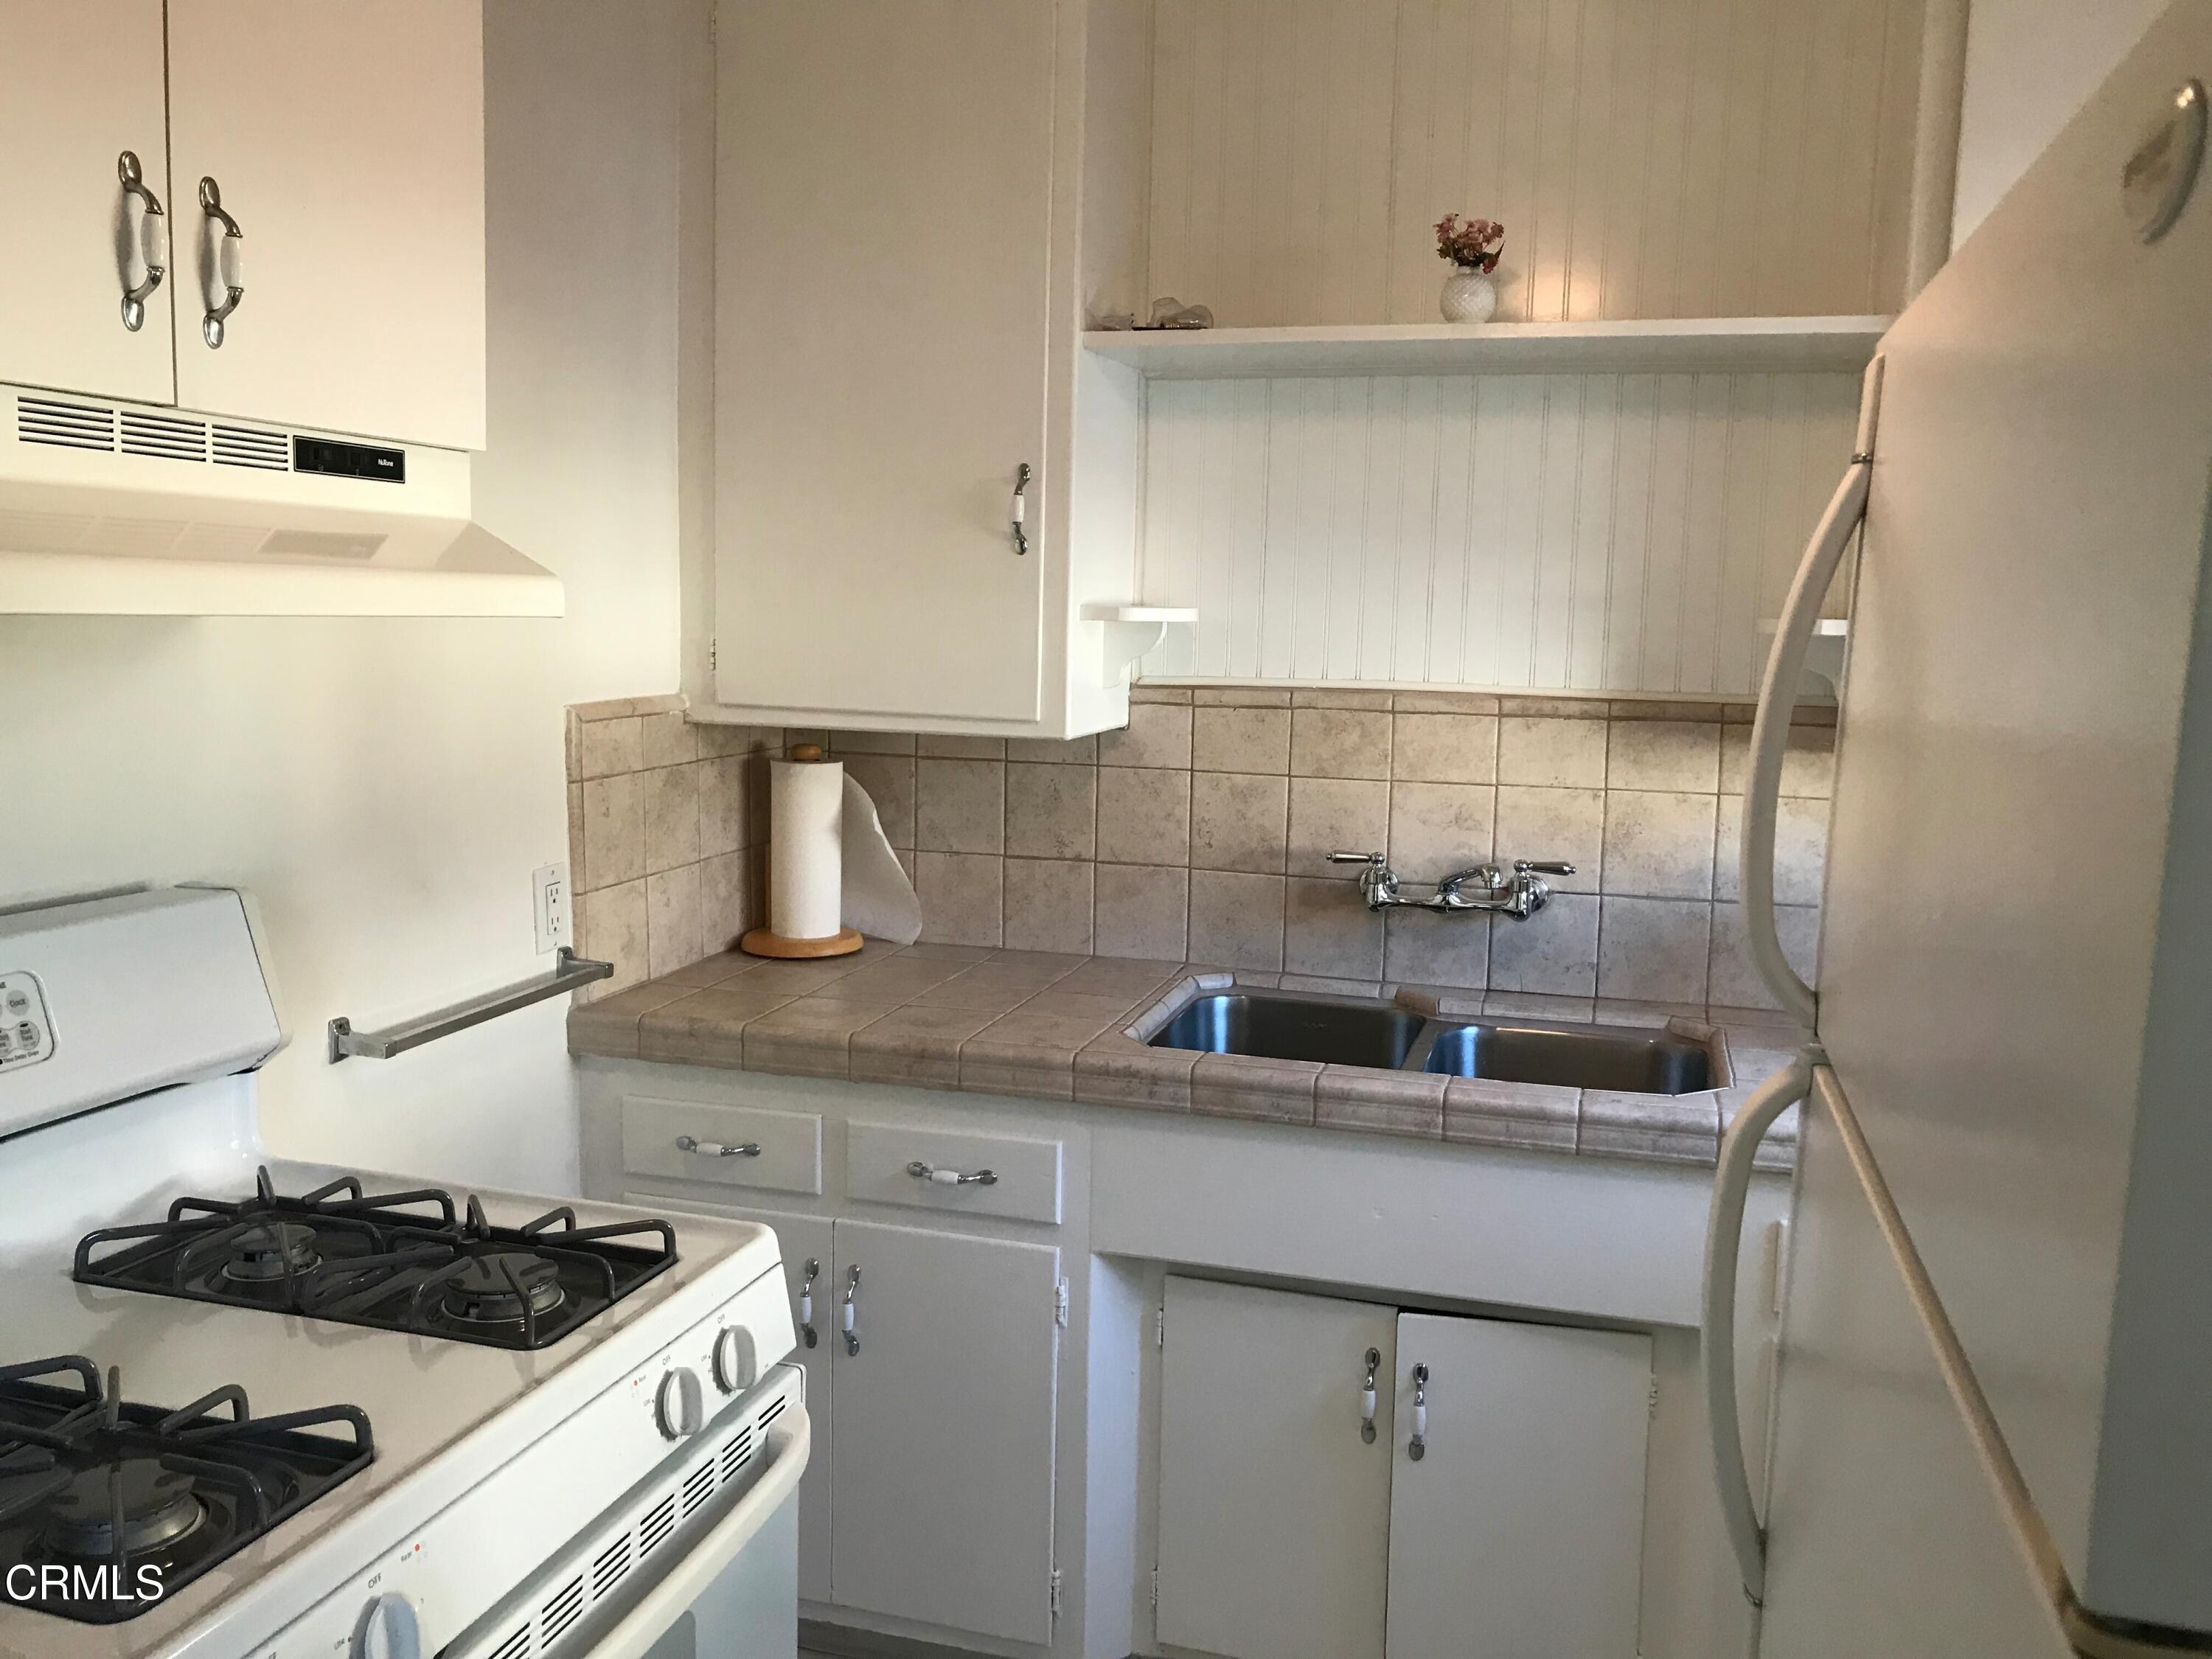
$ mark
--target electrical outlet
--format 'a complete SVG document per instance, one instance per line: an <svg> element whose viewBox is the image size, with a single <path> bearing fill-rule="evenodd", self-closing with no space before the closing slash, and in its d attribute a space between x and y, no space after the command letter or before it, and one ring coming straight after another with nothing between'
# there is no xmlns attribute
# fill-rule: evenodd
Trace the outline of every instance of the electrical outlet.
<svg viewBox="0 0 2212 1659"><path fill-rule="evenodd" d="M532 874L534 938L537 952L544 955L571 942L570 896L568 865L563 862L539 866Z"/></svg>

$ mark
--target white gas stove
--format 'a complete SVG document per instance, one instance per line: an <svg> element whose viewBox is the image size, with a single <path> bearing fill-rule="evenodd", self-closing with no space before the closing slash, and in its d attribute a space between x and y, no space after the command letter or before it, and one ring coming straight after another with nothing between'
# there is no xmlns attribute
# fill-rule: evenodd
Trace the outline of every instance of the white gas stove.
<svg viewBox="0 0 2212 1659"><path fill-rule="evenodd" d="M353 1654L362 1659L629 1659L703 1654L787 1658L795 1650L794 1488L809 1449L808 1422L774 1234L759 1226L487 1192L448 1195L430 1181L269 1159L258 1144L251 1072L283 1041L242 902L230 891L171 888L0 915L0 1654L14 1659L275 1659Z"/></svg>

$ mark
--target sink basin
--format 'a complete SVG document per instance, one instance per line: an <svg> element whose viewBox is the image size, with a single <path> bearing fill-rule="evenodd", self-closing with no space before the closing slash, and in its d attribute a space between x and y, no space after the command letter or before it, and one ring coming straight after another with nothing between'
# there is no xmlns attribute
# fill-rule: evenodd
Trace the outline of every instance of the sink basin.
<svg viewBox="0 0 2212 1659"><path fill-rule="evenodd" d="M1223 992L1200 995L1150 1039L1152 1046L1269 1058L1395 1069L1405 1064L1427 1023L1419 1012L1386 1004L1344 1000L1297 993Z"/></svg>
<svg viewBox="0 0 2212 1659"><path fill-rule="evenodd" d="M1600 1026L1563 1026L1480 1023L1438 1026L1422 1066L1425 1071L1455 1076L1616 1091L1677 1095L1712 1088L1711 1058L1705 1046L1665 1031Z"/></svg>

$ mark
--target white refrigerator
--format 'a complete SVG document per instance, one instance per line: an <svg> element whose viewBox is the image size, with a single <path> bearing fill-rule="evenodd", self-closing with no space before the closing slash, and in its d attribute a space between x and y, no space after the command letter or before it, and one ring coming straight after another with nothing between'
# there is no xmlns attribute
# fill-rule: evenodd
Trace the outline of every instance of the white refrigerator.
<svg viewBox="0 0 2212 1659"><path fill-rule="evenodd" d="M2212 67L2212 3L2179 0L1898 321L1881 345L1856 458L1809 553L1769 666L1744 849L1747 910L1771 894L1771 781L1802 637L1862 515L1815 1006L1762 928L1770 979L1817 1032L1804 1064L1747 1104L1724 1146L1709 1256L1708 1355L1727 1352L1735 1229L1751 1145L1776 1112L1806 1094L1790 1285L1762 1494L1745 1479L1729 1364L1709 1377L1721 1489L1766 1659L2017 1659L2212 1649L2212 587L2204 583L2212 471L2212 165L2197 179Z"/></svg>

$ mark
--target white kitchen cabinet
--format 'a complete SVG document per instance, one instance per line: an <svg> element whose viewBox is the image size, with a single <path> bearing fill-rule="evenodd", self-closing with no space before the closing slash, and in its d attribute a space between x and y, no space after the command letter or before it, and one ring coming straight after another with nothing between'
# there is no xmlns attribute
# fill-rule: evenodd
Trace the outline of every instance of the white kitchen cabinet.
<svg viewBox="0 0 2212 1659"><path fill-rule="evenodd" d="M126 326L123 301L148 275L141 252L146 198L126 191L118 169L125 151L137 158L141 184L176 225L167 157L162 0L11 0L0 18L0 221L8 226L8 257L0 259L0 380L163 404L174 401L169 313L175 271L144 297L139 328Z"/></svg>
<svg viewBox="0 0 2212 1659"><path fill-rule="evenodd" d="M1043 463L1054 11L1037 0L848 0L829 9L759 0L720 13L719 533L718 683L725 700L1028 721L1038 713L1040 558L1018 552L1009 517L1019 467Z"/></svg>
<svg viewBox="0 0 2212 1659"><path fill-rule="evenodd" d="M1249 1659L1383 1659L1391 1496L1395 1309L1171 1277L1166 1280L1161 1360L1158 1638L1163 1644ZM1373 1439L1362 1436L1370 1354L1376 1394Z"/></svg>
<svg viewBox="0 0 2212 1659"><path fill-rule="evenodd" d="M1408 1314L1398 1322L1397 1454L1392 1480L1387 1652L1390 1659L1632 1659L1637 1650L1647 1431L1653 1377L1651 1339L1641 1334Z"/></svg>
<svg viewBox="0 0 2212 1659"><path fill-rule="evenodd" d="M1053 1639L1054 1504L1060 1253L1050 1245L971 1237L839 1218L835 1226L833 1344L836 1416L832 1474L833 1601L839 1605L1014 1641L1043 1644ZM853 1293L853 1340L842 1332L843 1302Z"/></svg>
<svg viewBox="0 0 2212 1659"><path fill-rule="evenodd" d="M469 0L172 0L167 13L177 402L190 409L464 449L484 444L484 227L482 12ZM228 237L223 220L201 202L206 179L237 230L239 298L214 346L207 319L230 292L218 255Z"/></svg>
<svg viewBox="0 0 2212 1659"><path fill-rule="evenodd" d="M1121 0L845 0L835 8L725 0L718 14L716 532L710 672L698 715L810 725L1066 736L1125 723L1127 684L1108 665L1108 639L1127 630L1097 616L1133 598L1136 441L1143 401L1140 376L1118 364L1078 364L1085 294L1110 298L1081 274L1135 233L1134 205L1116 218L1099 201L1140 198L1142 167L1125 163L1084 176L1085 87L1139 85L1149 67L1143 10ZM1085 431L1084 478L1072 463L1079 421Z"/></svg>
<svg viewBox="0 0 2212 1659"><path fill-rule="evenodd" d="M1157 1637L1161 1645L1247 1659L1627 1659L1637 1652L1652 1345L1649 1335L1407 1313L1368 1304L1169 1277L1162 1308ZM1376 1440L1360 1435L1368 1354L1376 1356Z"/></svg>

